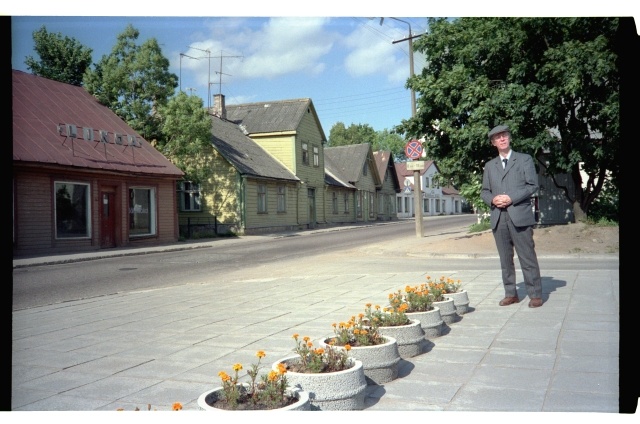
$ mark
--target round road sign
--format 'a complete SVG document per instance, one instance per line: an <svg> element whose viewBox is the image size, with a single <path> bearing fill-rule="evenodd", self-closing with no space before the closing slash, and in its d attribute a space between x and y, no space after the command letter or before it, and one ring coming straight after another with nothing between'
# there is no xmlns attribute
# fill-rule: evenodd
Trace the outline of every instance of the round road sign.
<svg viewBox="0 0 640 424"><path fill-rule="evenodd" d="M405 146L405 153L408 158L413 159L418 159L422 154L423 150L422 145L419 140L413 140L409 141Z"/></svg>

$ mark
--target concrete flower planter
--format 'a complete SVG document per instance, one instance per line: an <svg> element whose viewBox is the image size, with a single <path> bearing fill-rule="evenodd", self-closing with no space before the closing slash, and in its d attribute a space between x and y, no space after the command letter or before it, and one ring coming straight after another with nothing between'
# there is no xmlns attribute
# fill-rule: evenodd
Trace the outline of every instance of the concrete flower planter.
<svg viewBox="0 0 640 424"><path fill-rule="evenodd" d="M363 363L359 360L351 358L353 366L346 370L324 373L304 373L287 371L286 375L289 385L297 387L308 393L310 402L310 410L332 410L337 411L364 410L365 391L367 384L364 372ZM299 361L299 355L291 355L277 361L272 366L272 370L278 370L278 363L290 364Z"/></svg>
<svg viewBox="0 0 640 424"><path fill-rule="evenodd" d="M384 336L387 342L379 345L350 347L352 348L348 351L348 356L361 361L363 366L367 384L383 384L395 380L398 375L398 369L401 358L398 349L398 345L395 338L388 336ZM320 345L326 349L330 348L343 349L338 346L331 346L326 343L331 337L320 340Z"/></svg>
<svg viewBox="0 0 640 424"><path fill-rule="evenodd" d="M405 313L409 318L419 320L424 333L424 338L427 339L439 337L442 331L442 327L444 322L442 318L438 307L434 307L429 311Z"/></svg>
<svg viewBox="0 0 640 424"><path fill-rule="evenodd" d="M469 304L470 303L467 291L465 290L461 290L454 293L449 293L442 295L446 298L454 300L454 304L458 315L463 315L467 313Z"/></svg>
<svg viewBox="0 0 640 424"><path fill-rule="evenodd" d="M395 338L397 342L399 355L404 359L416 356L422 353L425 336L425 332L422 328L420 321L412 318L410 324L399 326L389 326L379 327L380 334Z"/></svg>
<svg viewBox="0 0 640 424"><path fill-rule="evenodd" d="M311 405L308 393L298 388L290 386L287 390L288 395L296 397L297 401L294 403L285 407L273 409L265 409L260 411L309 411ZM223 388L219 386L200 395L197 401L198 408L203 411L210 411L233 412L232 410L217 408L212 405L223 396ZM241 384L248 389L249 385L246 383Z"/></svg>
<svg viewBox="0 0 640 424"><path fill-rule="evenodd" d="M433 302L432 305L439 308L442 319L446 324L450 324L454 323L458 321L460 317L458 316L456 308L453 299L449 299L437 302Z"/></svg>

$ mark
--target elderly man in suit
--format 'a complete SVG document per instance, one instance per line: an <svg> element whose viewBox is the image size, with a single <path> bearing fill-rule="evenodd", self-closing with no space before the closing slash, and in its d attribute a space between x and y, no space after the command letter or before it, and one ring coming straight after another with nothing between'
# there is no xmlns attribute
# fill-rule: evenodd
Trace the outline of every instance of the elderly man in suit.
<svg viewBox="0 0 640 424"><path fill-rule="evenodd" d="M534 308L542 306L542 289L540 272L533 237L533 227L535 220L529 197L538 190L538 179L532 157L527 154L511 151L511 131L507 125L498 125L488 133L489 140L498 151L498 156L485 163L481 193L481 198L491 209L490 222L500 259L505 296L499 303L501 307L519 302L516 284L516 273L514 263L514 247L519 259L525 282L525 286L530 300L528 306Z"/></svg>

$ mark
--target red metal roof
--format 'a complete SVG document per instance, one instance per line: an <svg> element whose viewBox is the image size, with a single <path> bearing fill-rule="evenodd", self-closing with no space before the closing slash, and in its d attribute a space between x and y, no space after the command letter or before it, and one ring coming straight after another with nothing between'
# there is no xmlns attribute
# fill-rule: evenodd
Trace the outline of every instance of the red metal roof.
<svg viewBox="0 0 640 424"><path fill-rule="evenodd" d="M181 177L184 173L168 160L165 156L152 146L113 112L90 95L84 88L51 80L20 71L12 70L13 148L13 160L23 163L46 164L138 174L157 175ZM77 129L77 138L66 137L65 124L75 125ZM85 140L83 132L84 128L94 129L94 141ZM107 143L100 142L100 130L105 131L107 136ZM122 144L116 144L115 134L123 135ZM136 145L132 145L128 139L127 135L136 136Z"/></svg>

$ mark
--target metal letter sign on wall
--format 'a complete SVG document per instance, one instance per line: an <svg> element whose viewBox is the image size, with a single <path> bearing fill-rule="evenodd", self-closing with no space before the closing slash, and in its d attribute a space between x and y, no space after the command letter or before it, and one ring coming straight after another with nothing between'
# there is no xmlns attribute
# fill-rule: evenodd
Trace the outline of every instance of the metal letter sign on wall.
<svg viewBox="0 0 640 424"><path fill-rule="evenodd" d="M405 147L405 153L407 157L407 158L414 159L421 157L423 150L422 145L419 140L414 139L408 142Z"/></svg>

